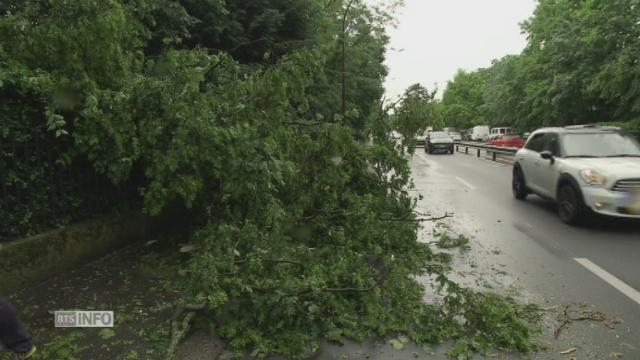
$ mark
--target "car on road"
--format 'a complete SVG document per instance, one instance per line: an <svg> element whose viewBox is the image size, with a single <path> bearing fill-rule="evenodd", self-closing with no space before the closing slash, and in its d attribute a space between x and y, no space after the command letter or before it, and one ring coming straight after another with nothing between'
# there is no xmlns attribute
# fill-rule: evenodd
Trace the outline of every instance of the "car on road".
<svg viewBox="0 0 640 360"><path fill-rule="evenodd" d="M470 132L470 140L473 141L485 141L489 138L490 132L490 127L487 125L479 125L473 127Z"/></svg>
<svg viewBox="0 0 640 360"><path fill-rule="evenodd" d="M525 145L525 140L520 137L521 136L511 134L509 135L502 135L495 139L488 142L487 144L495 146L507 147L512 148L521 148Z"/></svg>
<svg viewBox="0 0 640 360"><path fill-rule="evenodd" d="M452 138L454 142L458 142L462 141L462 135L458 132L451 132L447 134Z"/></svg>
<svg viewBox="0 0 640 360"><path fill-rule="evenodd" d="M640 219L640 143L617 128L591 125L583 125L560 128L543 128L532 133L524 147L515 154L512 183L512 191L515 198L523 200L531 193L555 201L560 219L569 224L576 224L582 222L594 213L608 216Z"/></svg>
<svg viewBox="0 0 640 360"><path fill-rule="evenodd" d="M501 136L502 135L512 134L513 133L513 129L509 127L498 127L496 128L492 128L489 135L488 140L493 140Z"/></svg>
<svg viewBox="0 0 640 360"><path fill-rule="evenodd" d="M425 152L431 154L435 152L446 152L450 154L454 154L454 141L449 135L444 132L431 132L426 139L425 144Z"/></svg>

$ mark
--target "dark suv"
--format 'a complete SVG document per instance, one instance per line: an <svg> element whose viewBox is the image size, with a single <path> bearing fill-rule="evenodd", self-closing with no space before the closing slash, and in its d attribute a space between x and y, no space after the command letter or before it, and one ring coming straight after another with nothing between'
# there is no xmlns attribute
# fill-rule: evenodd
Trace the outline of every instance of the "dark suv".
<svg viewBox="0 0 640 360"><path fill-rule="evenodd" d="M431 154L436 151L445 152L452 154L454 153L454 141L449 135L444 132L431 132L427 137L425 141L425 152Z"/></svg>

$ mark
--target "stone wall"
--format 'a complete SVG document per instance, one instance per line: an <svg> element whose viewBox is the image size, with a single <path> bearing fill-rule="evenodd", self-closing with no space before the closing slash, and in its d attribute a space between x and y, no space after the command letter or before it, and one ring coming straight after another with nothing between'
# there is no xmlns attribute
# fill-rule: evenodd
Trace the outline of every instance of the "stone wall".
<svg viewBox="0 0 640 360"><path fill-rule="evenodd" d="M60 273L67 271L103 256L126 245L147 239L150 234L151 222L148 217L137 213L124 216L117 216L94 220L69 226L32 237L5 244L0 244L0 294L6 294L24 287L36 284Z"/></svg>

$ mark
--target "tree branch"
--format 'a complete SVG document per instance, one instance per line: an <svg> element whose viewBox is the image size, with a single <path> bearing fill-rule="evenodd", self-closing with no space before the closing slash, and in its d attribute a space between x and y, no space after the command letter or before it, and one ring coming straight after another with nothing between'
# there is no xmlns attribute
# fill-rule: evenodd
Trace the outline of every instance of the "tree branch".
<svg viewBox="0 0 640 360"><path fill-rule="evenodd" d="M322 122L306 122L296 121L293 121L289 122L285 122L282 124L287 125L296 125L312 127L313 126L319 126L323 124Z"/></svg>
<svg viewBox="0 0 640 360"><path fill-rule="evenodd" d="M380 221L397 222L430 222L442 220L448 218L452 218L454 214L452 213L447 213L446 214L440 217L422 218L413 219L405 218L379 218Z"/></svg>
<svg viewBox="0 0 640 360"><path fill-rule="evenodd" d="M327 4L324 6L323 11L325 11L336 1L334 0L329 0Z"/></svg>
<svg viewBox="0 0 640 360"><path fill-rule="evenodd" d="M326 288L319 290L323 292L338 293L346 293L350 292L361 293L373 291L372 290L376 287L372 286L368 288Z"/></svg>
<svg viewBox="0 0 640 360"><path fill-rule="evenodd" d="M347 63L346 56L346 22L348 13L351 7L355 0L350 0L346 7L343 15L342 24L342 112L343 120L346 116L346 96L347 98L346 89L346 61Z"/></svg>
<svg viewBox="0 0 640 360"><path fill-rule="evenodd" d="M294 261L282 259L280 260L268 259L264 259L263 261L272 263L277 264L287 264L299 266L301 271L304 271L305 267L301 262Z"/></svg>
<svg viewBox="0 0 640 360"><path fill-rule="evenodd" d="M299 267L301 272L305 271L305 267L303 263L301 262L291 260L283 259L259 259L260 261L276 264L286 264L295 265ZM243 259L239 259L234 261L235 264L242 264L247 262L251 260L258 260L257 256L252 256L254 257L248 257Z"/></svg>
<svg viewBox="0 0 640 360"><path fill-rule="evenodd" d="M182 339L184 338L190 328L190 324L194 317L196 312L205 309L207 305L207 300L199 304L193 304L179 305L170 319L170 334L171 336L169 345L166 354L166 359L171 360L174 358L177 347ZM189 313L180 322L179 320L180 316L187 311Z"/></svg>
<svg viewBox="0 0 640 360"><path fill-rule="evenodd" d="M185 312L193 312L202 310L206 307L207 303L205 300L204 302L203 302L199 304L190 304L180 305L176 307L176 309L170 319L171 321L175 321L176 320Z"/></svg>

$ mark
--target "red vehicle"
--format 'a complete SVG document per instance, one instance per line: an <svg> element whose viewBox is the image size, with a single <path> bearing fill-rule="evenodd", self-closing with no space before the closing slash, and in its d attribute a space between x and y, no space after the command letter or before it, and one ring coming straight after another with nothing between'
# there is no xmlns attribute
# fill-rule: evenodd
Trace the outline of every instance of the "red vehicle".
<svg viewBox="0 0 640 360"><path fill-rule="evenodd" d="M525 145L525 140L520 137L521 136L509 134L505 134L500 136L497 138L486 143L489 145L505 147L516 148L521 148Z"/></svg>

